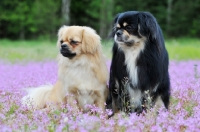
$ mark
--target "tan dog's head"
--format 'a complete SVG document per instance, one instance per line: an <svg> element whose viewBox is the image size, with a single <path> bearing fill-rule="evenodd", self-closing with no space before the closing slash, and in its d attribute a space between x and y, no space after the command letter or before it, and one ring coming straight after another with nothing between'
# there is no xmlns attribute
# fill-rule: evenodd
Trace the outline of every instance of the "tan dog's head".
<svg viewBox="0 0 200 132"><path fill-rule="evenodd" d="M92 29L88 27L80 26L63 26L59 29L58 34L58 40L57 45L60 49L60 53L65 57L67 57L70 59L71 59L82 54L92 54L96 53L100 46L100 37L96 34L95 30Z"/></svg>

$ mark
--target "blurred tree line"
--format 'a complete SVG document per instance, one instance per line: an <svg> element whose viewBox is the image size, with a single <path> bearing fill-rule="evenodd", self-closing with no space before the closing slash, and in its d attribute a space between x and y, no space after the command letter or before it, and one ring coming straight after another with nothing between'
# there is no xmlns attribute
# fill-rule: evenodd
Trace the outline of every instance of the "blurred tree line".
<svg viewBox="0 0 200 132"><path fill-rule="evenodd" d="M41 37L56 38L56 34L59 27L63 25L74 25L89 26L95 29L99 33L102 38L107 38L108 35L112 27L112 21L115 15L118 13L131 10L147 11L152 13L156 18L162 29L164 33L167 37L180 37L184 36L195 37L200 37L200 17L199 13L200 9L200 0L185 0L187 1L179 0L113 0L50 0L46 1L42 0L0 0L0 38L19 39L33 39Z"/></svg>

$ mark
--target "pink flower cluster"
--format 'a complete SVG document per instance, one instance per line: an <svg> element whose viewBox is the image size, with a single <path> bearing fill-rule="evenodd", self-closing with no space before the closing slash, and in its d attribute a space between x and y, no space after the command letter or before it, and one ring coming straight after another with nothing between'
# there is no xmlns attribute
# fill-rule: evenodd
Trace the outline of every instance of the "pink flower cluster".
<svg viewBox="0 0 200 132"><path fill-rule="evenodd" d="M160 132L164 131L175 132L184 131L188 132L195 131L200 131L200 61L171 61L169 68L171 83L171 102L169 112L161 108L158 113L154 108L146 113L142 114L139 116L133 113L129 116L122 113L108 119L105 113L103 113L94 107L91 107L92 111L99 111L95 114L88 113L84 114L80 112L74 113L72 108L66 104L61 106L61 110L50 111L40 110L28 110L26 107L21 105L20 100L24 94L24 88L30 87L34 87L46 84L54 84L57 78L57 63L53 61L51 62L40 62L18 63L13 64L6 62L0 62L0 131L36 131L40 132L45 131L77 131L86 132L90 131L105 132L114 132L121 131L119 132L145 131ZM106 113L111 113L108 109ZM110 64L108 61L108 68Z"/></svg>

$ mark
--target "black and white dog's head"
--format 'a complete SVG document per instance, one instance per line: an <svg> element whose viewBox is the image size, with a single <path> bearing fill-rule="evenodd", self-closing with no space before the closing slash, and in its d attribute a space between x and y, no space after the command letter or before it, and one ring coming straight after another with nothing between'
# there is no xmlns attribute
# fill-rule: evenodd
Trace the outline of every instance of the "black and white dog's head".
<svg viewBox="0 0 200 132"><path fill-rule="evenodd" d="M120 13L115 17L114 22L112 33L112 36L117 44L118 44L118 47L123 49L126 48L134 47L138 46L142 48L145 48L143 47L146 41L148 41L151 43L155 41L155 44L157 45L157 48L159 48L159 42L156 42L156 41L160 41L160 38L157 37L161 36L162 37L161 31L157 22L153 15L147 12L127 11L129 12Z"/></svg>

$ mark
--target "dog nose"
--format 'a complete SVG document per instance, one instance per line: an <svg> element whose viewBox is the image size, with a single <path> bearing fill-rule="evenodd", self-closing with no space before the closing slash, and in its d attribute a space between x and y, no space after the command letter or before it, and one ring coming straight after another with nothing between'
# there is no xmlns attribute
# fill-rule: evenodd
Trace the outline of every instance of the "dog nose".
<svg viewBox="0 0 200 132"><path fill-rule="evenodd" d="M61 47L62 48L66 48L68 46L66 44L62 44Z"/></svg>
<svg viewBox="0 0 200 132"><path fill-rule="evenodd" d="M116 35L119 37L124 33L120 30L116 32Z"/></svg>

